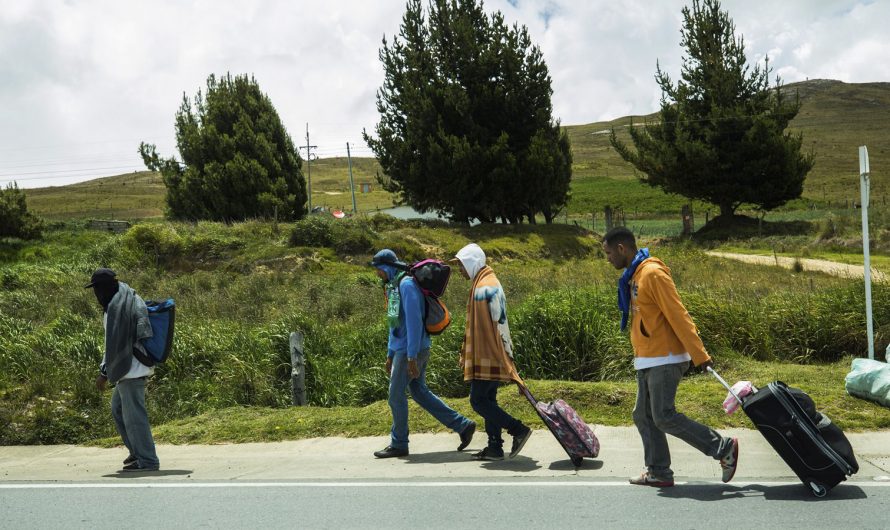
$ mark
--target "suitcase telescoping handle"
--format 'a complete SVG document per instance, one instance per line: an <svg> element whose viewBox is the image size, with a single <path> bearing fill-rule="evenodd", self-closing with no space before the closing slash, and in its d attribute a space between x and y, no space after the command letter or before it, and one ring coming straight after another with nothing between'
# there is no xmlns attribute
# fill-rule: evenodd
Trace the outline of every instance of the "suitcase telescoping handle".
<svg viewBox="0 0 890 530"><path fill-rule="evenodd" d="M707 367L707 371L715 377L729 392L736 400L741 405L743 404L741 399L731 387L711 366Z"/></svg>
<svg viewBox="0 0 890 530"><path fill-rule="evenodd" d="M536 398L532 395L530 391L525 385L521 383L517 383L518 388L520 394L525 396L528 401L534 406L537 404Z"/></svg>

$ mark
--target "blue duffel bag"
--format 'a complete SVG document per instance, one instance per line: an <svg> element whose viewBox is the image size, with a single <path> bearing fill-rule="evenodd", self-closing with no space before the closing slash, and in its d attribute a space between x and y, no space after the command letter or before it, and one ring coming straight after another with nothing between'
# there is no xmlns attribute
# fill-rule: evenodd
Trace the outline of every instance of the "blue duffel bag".
<svg viewBox="0 0 890 530"><path fill-rule="evenodd" d="M175 301L171 298L161 301L146 301L150 323L152 328L153 336L142 341L142 345L151 358L157 363L163 363L169 355L172 347L174 333L175 311Z"/></svg>

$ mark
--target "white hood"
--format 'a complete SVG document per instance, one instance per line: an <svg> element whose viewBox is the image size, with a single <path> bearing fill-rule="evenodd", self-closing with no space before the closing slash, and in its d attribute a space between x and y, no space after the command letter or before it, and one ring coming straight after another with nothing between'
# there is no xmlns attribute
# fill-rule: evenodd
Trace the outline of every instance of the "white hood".
<svg viewBox="0 0 890 530"><path fill-rule="evenodd" d="M476 243L470 243L457 252L456 256L461 262L469 275L471 280L475 279L478 273L486 264L486 257L484 251Z"/></svg>

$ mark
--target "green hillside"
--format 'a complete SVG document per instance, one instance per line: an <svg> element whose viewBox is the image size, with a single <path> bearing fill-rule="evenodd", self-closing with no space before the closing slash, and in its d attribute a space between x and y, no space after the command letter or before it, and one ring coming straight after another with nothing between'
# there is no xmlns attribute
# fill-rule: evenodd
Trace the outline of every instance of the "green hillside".
<svg viewBox="0 0 890 530"><path fill-rule="evenodd" d="M884 130L890 122L890 83L849 84L830 80L812 80L787 85L788 94L799 93L802 104L801 111L792 123L792 132L803 132L805 148L814 152L816 163L805 184L804 200L791 203L791 208L804 208L811 202L833 207L858 198L858 145L868 145L871 165L873 201L882 201L890 189L890 136ZM666 195L637 181L632 167L621 159L609 144L609 132L614 126L622 138L628 139L627 127L631 120L636 124L655 119L657 114L645 116L624 117L606 122L567 126L574 153L574 173L569 213L574 216L590 216L591 212L601 212L604 205L621 206L627 211L642 214L676 213L686 201L683 197ZM30 207L40 215L54 219L94 217L141 218L161 216L163 211L163 188L159 176L148 171L93 180L69 186L27 190ZM311 167L313 204L349 210L352 206L346 159L342 157L313 160ZM359 211L367 211L392 206L392 197L381 189L375 179L380 167L373 158L353 158L353 172ZM370 183L371 193L360 193L360 183ZM708 207L703 204L697 204L697 212Z"/></svg>
<svg viewBox="0 0 890 530"><path fill-rule="evenodd" d="M890 191L890 136L885 132L890 120L890 83L849 84L830 80L813 80L786 85L788 95L798 92L803 106L792 124L791 131L804 133L804 148L814 153L816 162L805 183L804 200L791 206L803 207L810 202L834 206L859 197L858 168L858 146L866 145L869 151L873 197L880 199ZM570 211L579 213L599 212L604 204L619 205L632 210L636 208L656 212L675 212L686 202L684 198L667 196L659 191L640 184L634 176L634 168L622 160L609 144L609 132L614 126L620 138L629 142L628 126L632 121L636 126L657 119L657 113L644 116L631 116L609 121L567 127L575 157L573 195Z"/></svg>

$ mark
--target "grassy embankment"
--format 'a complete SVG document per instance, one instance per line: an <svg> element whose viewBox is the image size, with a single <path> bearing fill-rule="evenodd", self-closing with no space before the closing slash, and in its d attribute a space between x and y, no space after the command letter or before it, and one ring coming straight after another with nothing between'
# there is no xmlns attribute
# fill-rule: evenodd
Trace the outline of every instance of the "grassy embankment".
<svg viewBox="0 0 890 530"><path fill-rule="evenodd" d="M485 247L507 291L518 367L542 399L565 397L592 423L629 424L634 391L628 339L618 331L614 297L616 273L602 260L596 239L575 227L492 226L469 228L377 218L332 224L320 218L286 226L277 236L266 223L252 222L228 226L216 224L141 223L122 236L93 232L70 226L51 231L42 243L7 243L0 254L0 436L3 443L116 442L107 409L109 394L99 395L92 386L101 352L101 317L92 295L81 287L94 266L109 265L146 297L175 296L179 306L175 351L169 363L159 368L149 387L149 405L159 442L259 441L318 435L366 435L386 433L386 377L382 369L385 335L380 288L364 263L375 247L390 246L409 258L450 255L469 240ZM865 352L861 283L713 260L687 244L660 244L653 249L671 265L677 282L707 344L727 377L763 383L777 377L808 390L839 425L853 429L890 427L890 411L845 395L842 378L852 356ZM457 362L468 282L455 277L445 298L457 322L435 343L428 379L432 388L470 414ZM743 417L723 418L718 407L724 392L709 378L694 377L685 383L679 406L692 416L716 424L745 425ZM307 334L309 408L289 408L288 333L298 329ZM890 322L890 299L879 286L875 297L877 322ZM536 426L531 410L509 391L503 393L509 407ZM438 429L424 414L412 416L414 430ZM883 341L890 331L884 325L877 330Z"/></svg>

